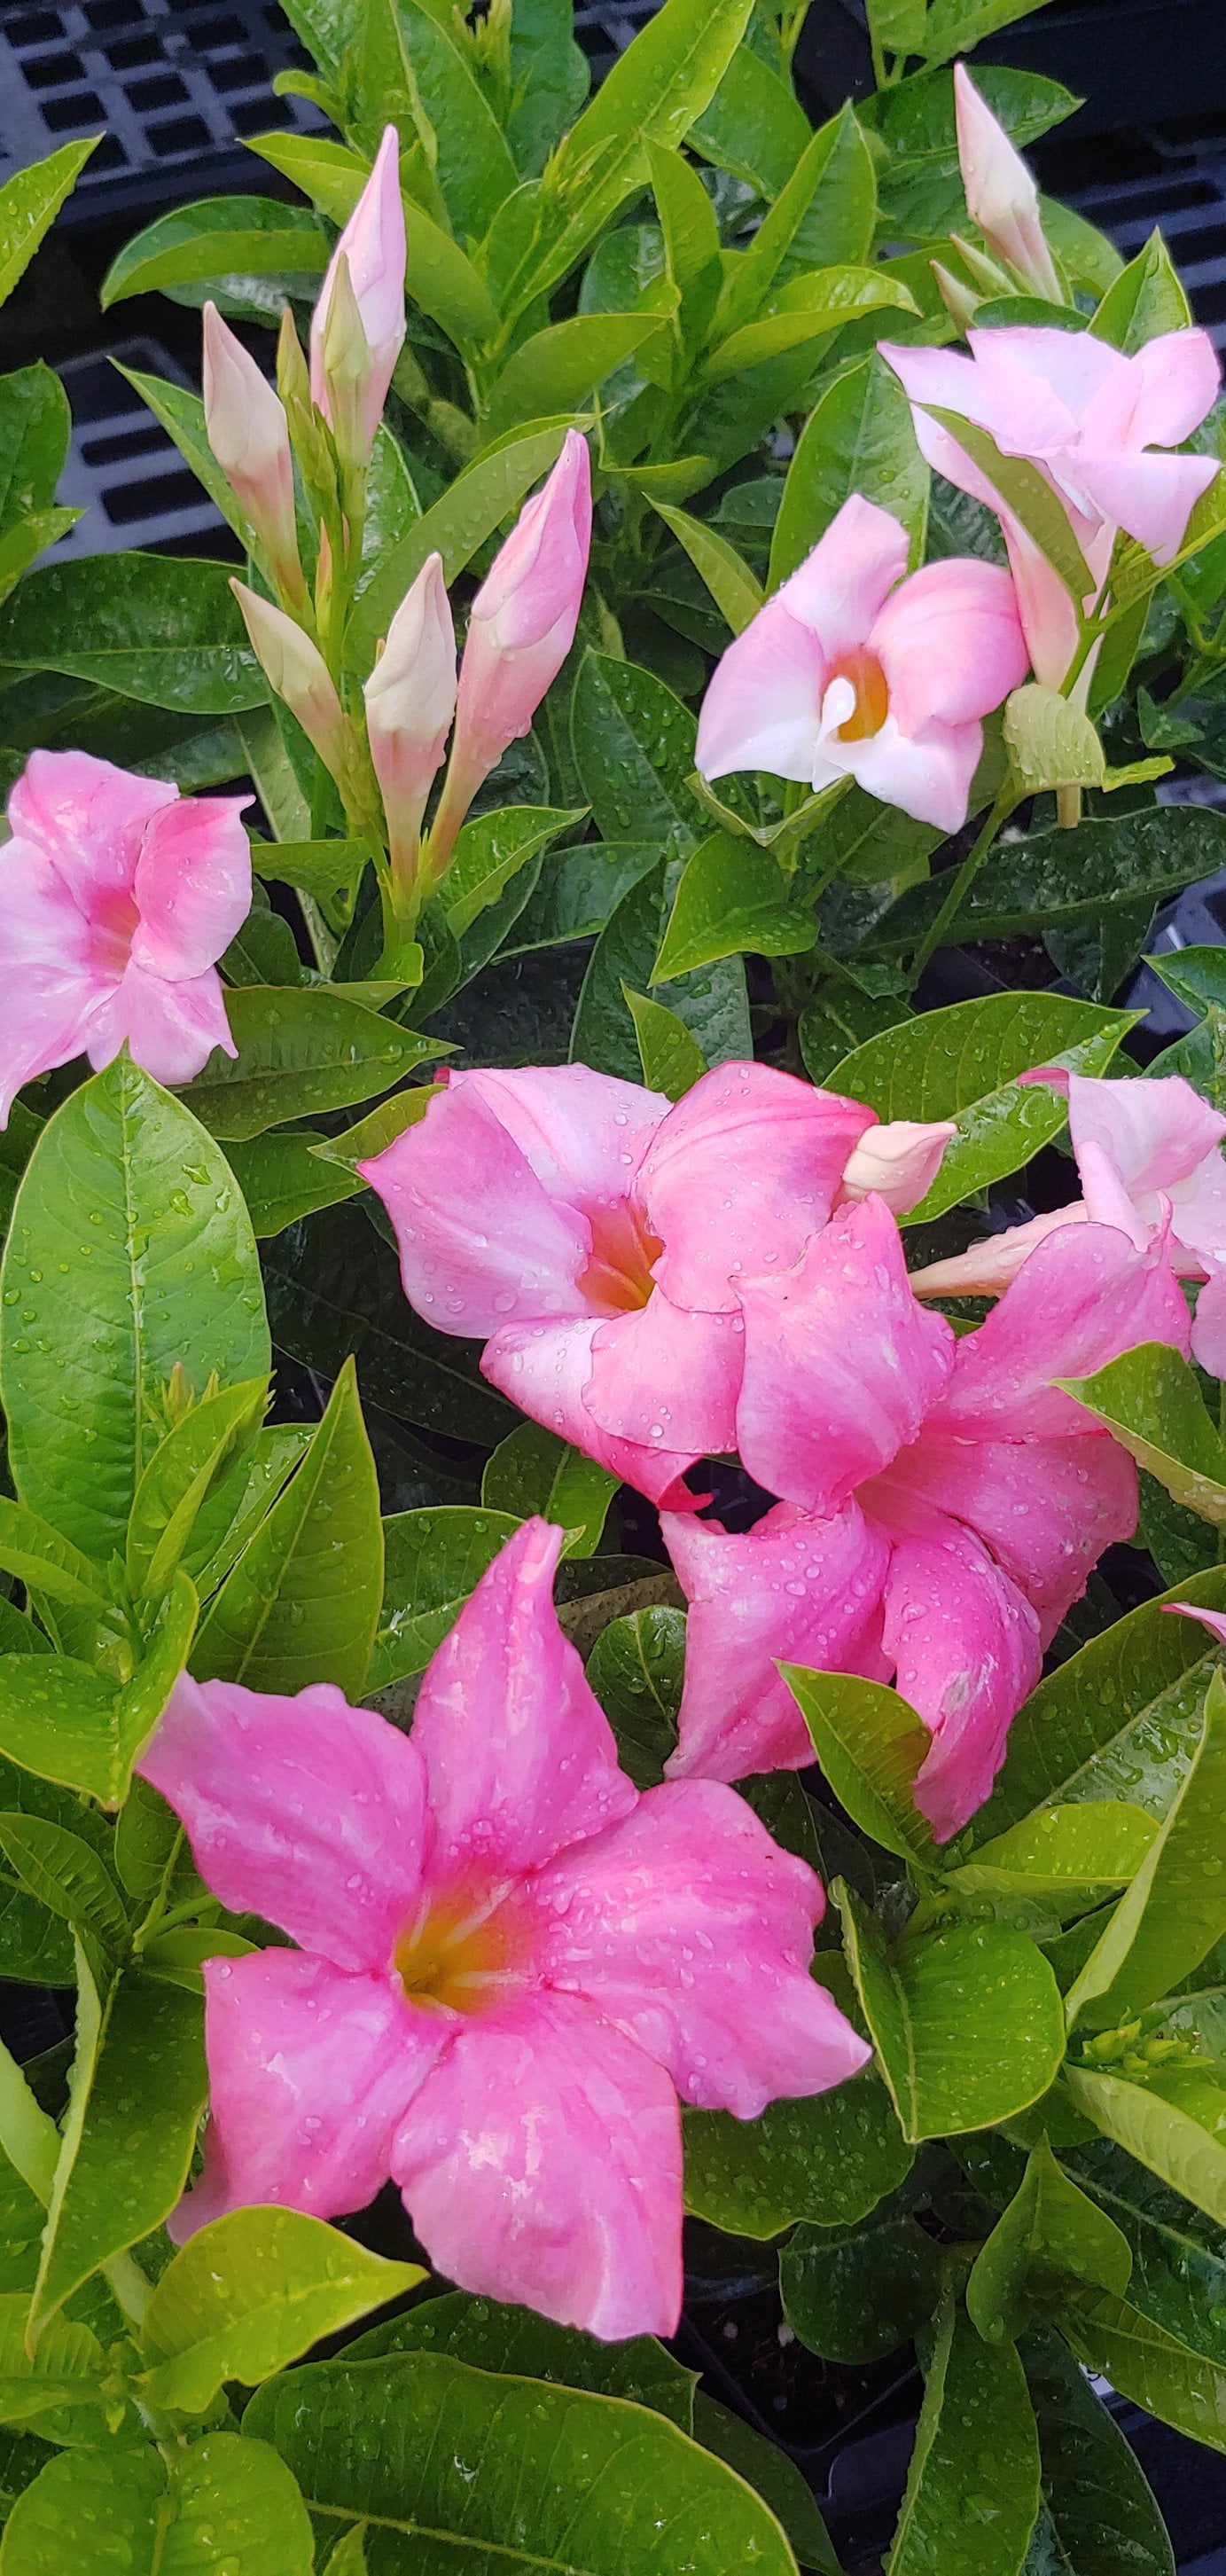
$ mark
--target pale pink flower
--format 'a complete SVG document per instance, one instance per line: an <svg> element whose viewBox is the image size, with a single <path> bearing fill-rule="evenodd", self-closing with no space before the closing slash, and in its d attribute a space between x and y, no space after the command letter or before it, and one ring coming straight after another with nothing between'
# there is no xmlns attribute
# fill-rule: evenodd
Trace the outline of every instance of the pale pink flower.
<svg viewBox="0 0 1226 2576"><path fill-rule="evenodd" d="M843 1172L840 1201L858 1201L872 1194L881 1198L894 1214L903 1214L919 1204L937 1177L946 1147L957 1134L956 1122L897 1120L871 1127L853 1151Z"/></svg>
<svg viewBox="0 0 1226 2576"><path fill-rule="evenodd" d="M1062 301L1060 285L1043 230L1037 188L1030 171L976 87L962 61L954 65L953 80L958 153L968 211L991 247L1039 297Z"/></svg>
<svg viewBox="0 0 1226 2576"><path fill-rule="evenodd" d="M298 551L293 470L287 418L281 401L253 359L209 300L203 310L203 398L208 444L265 552L278 585L286 595L302 603L307 596Z"/></svg>
<svg viewBox="0 0 1226 2576"><path fill-rule="evenodd" d="M536 1519L522 1526L486 1572L424 1676L410 1737L321 1684L288 1699L183 1677L140 1768L185 1822L198 1868L225 1905L275 1922L298 1945L205 1964L211 2112L203 2176L171 2224L177 2238L236 2205L282 2203L325 2218L362 2208L391 2175L432 2262L458 2285L611 2338L675 2330L681 2297L681 2143L678 2099L752 2119L775 2097L808 2097L856 2073L870 2052L808 1969L824 1892L808 1866L777 1847L747 1805L715 1782L672 1783L640 1795L619 1767L612 1732L556 1619L550 1589L564 1534Z"/></svg>
<svg viewBox="0 0 1226 2576"><path fill-rule="evenodd" d="M912 1287L922 1296L998 1294L1048 1233L1058 1227L1089 1221L1117 1227L1139 1247L1167 1238L1175 1270L1185 1278L1202 1281L1192 1332L1192 1355L1213 1375L1226 1379L1226 1169L1221 1150L1226 1121L1183 1077L1092 1079L1052 1067L1019 1078L1026 1084L1050 1084L1068 1099L1070 1139L1083 1191L1082 1199L972 1245L966 1252L913 1274Z"/></svg>
<svg viewBox="0 0 1226 2576"><path fill-rule="evenodd" d="M326 767L334 777L343 773L348 739L346 721L336 687L318 646L284 610L232 576L229 584L241 612L253 650L272 687L293 714Z"/></svg>
<svg viewBox="0 0 1226 2576"><path fill-rule="evenodd" d="M399 178L399 137L395 125L387 125L369 178L336 246L313 314L310 332L310 390L315 403L335 429L341 426L335 411L339 392L343 409L354 411L353 425L361 452L369 455L406 330L405 303L406 234ZM357 348L336 347L337 319L333 312L342 260L346 266L361 337Z"/></svg>
<svg viewBox="0 0 1226 2576"><path fill-rule="evenodd" d="M851 1150L875 1123L870 1110L756 1062L717 1066L678 1102L582 1066L454 1072L421 1120L361 1169L385 1203L397 1234L405 1293L416 1312L445 1332L485 1340L482 1372L522 1409L656 1501L678 1510L694 1507L682 1476L700 1457L732 1448L744 1350L738 1291L745 1273L787 1267L829 1218Z"/></svg>
<svg viewBox="0 0 1226 2576"><path fill-rule="evenodd" d="M215 963L250 911L252 881L248 838L239 818L251 798L181 797L172 784L140 777L79 751L35 750L11 793L7 807L11 837L0 851L0 1127L20 1086L83 1052L96 1070L111 1062L126 1042L133 1059L163 1084L185 1083L200 1071L214 1047L235 1055Z"/></svg>
<svg viewBox="0 0 1226 2576"><path fill-rule="evenodd" d="M547 481L525 506L472 603L459 677L455 733L448 773L429 842L436 872L440 871L474 794L513 742L529 731L535 712L561 668L574 640L588 565L592 518L590 463L585 437L571 428Z"/></svg>
<svg viewBox="0 0 1226 2576"><path fill-rule="evenodd" d="M877 798L949 833L966 822L971 784L982 750L982 719L1025 677L1027 658L1012 583L1003 569L973 560L946 561L906 575L908 534L891 514L856 494L846 501L812 552L727 649L712 678L699 717L696 762L705 779L749 769L803 781L818 790L849 774Z"/></svg>
<svg viewBox="0 0 1226 2576"><path fill-rule="evenodd" d="M971 354L879 344L910 396L920 451L948 480L997 511L1005 537L1034 675L1047 686L1060 687L1078 645L1077 620L1070 596L1048 561L953 435L930 417L927 405L953 412L988 431L1003 454L1032 461L1059 497L1087 563L1092 585L1082 606L1090 607L1107 577L1116 535L1120 527L1164 566L1179 551L1193 506L1220 470L1214 457L1151 453L1178 445L1204 420L1218 392L1219 370L1212 343L1203 330L1188 329L1154 338L1131 357L1090 333L1050 328L1004 327L967 332Z"/></svg>
<svg viewBox="0 0 1226 2576"><path fill-rule="evenodd" d="M962 1339L911 1299L897 1227L880 1201L838 1213L789 1274L743 1284L746 1361L736 1429L749 1473L786 1497L746 1536L726 1536L715 1523L666 1517L665 1537L691 1606L679 1744L669 1772L730 1779L764 1767L801 1767L813 1758L806 1727L775 1668L781 1660L896 1682L934 1737L915 1794L939 1841L947 1840L989 1795L1015 1711L1038 1677L1043 1651L1106 1546L1131 1535L1137 1515L1136 1469L1127 1453L1051 1381L1089 1373L1146 1339L1187 1350L1187 1311L1161 1245L1141 1252L1114 1227L1064 1227L1037 1250L987 1321Z"/></svg>
<svg viewBox="0 0 1226 2576"><path fill-rule="evenodd" d="M442 759L456 701L456 644L441 555L431 553L394 615L383 651L363 689L370 750L384 805L393 871L409 892L415 885L421 823L430 789Z"/></svg>

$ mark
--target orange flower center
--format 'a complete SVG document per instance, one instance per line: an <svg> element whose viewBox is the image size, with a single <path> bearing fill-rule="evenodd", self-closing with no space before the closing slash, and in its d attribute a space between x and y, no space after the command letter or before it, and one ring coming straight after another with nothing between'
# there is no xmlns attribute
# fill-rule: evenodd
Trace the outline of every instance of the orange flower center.
<svg viewBox="0 0 1226 2576"><path fill-rule="evenodd" d="M392 1964L407 1999L418 2007L474 2014L487 2005L518 1959L520 1947L497 1890L484 1892L462 1882L404 1925L394 1946Z"/></svg>
<svg viewBox="0 0 1226 2576"><path fill-rule="evenodd" d="M610 1204L597 1204L584 1207L592 1232L592 1255L578 1283L589 1305L596 1312L611 1315L643 1309L653 1292L652 1266L665 1248L627 1199Z"/></svg>
<svg viewBox="0 0 1226 2576"><path fill-rule="evenodd" d="M855 691L856 704L851 714L837 730L837 738L846 741L862 740L876 735L884 724L889 710L889 691L885 673L877 656L866 647L855 647L831 668L827 684L838 678L846 679Z"/></svg>

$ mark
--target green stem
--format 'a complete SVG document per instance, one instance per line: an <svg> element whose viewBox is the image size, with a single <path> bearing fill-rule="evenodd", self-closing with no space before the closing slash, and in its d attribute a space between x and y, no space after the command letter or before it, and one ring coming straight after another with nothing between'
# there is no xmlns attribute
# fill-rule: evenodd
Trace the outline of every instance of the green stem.
<svg viewBox="0 0 1226 2576"><path fill-rule="evenodd" d="M968 855L954 875L948 891L929 930L918 948L911 970L912 988L917 984L930 958L942 944L980 870L998 831L1020 800L1011 777L1001 789Z"/></svg>

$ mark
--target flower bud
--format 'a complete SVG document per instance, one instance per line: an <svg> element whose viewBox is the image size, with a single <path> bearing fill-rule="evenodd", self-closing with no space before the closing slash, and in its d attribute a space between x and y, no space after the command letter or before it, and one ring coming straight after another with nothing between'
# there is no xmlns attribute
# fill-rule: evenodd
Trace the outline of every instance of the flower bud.
<svg viewBox="0 0 1226 2576"><path fill-rule="evenodd" d="M406 253L404 214L399 181L399 139L395 125L387 126L371 175L335 249L313 317L310 335L310 382L313 399L332 427L347 463L362 463L368 458L405 332L404 292Z"/></svg>
<svg viewBox="0 0 1226 2576"><path fill-rule="evenodd" d="M931 259L929 265L943 302L960 332L964 334L973 323L981 298L974 289L964 284L940 261Z"/></svg>
<svg viewBox="0 0 1226 2576"><path fill-rule="evenodd" d="M290 709L332 776L339 776L344 767L347 747L346 723L337 692L318 647L285 612L233 577L229 583L242 613L253 648L272 687Z"/></svg>
<svg viewBox="0 0 1226 2576"><path fill-rule="evenodd" d="M514 741L528 732L537 709L573 643L587 568L591 531L590 465L585 438L572 429L544 486L526 505L473 602L460 672L452 760L430 843L437 861L444 860L477 787Z"/></svg>
<svg viewBox="0 0 1226 2576"><path fill-rule="evenodd" d="M1035 293L1053 302L1064 300L1043 231L1036 182L960 62L953 74L958 151L968 210L989 244Z"/></svg>
<svg viewBox="0 0 1226 2576"><path fill-rule="evenodd" d="M301 604L306 595L297 542L292 461L285 409L258 366L210 301L203 308L203 395L208 443L265 553L280 591Z"/></svg>
<svg viewBox="0 0 1226 2576"><path fill-rule="evenodd" d="M936 1176L946 1147L957 1133L955 1122L920 1122L901 1120L877 1125L867 1130L852 1152L842 1176L840 1200L860 1201L871 1193L881 1197L895 1215L910 1211L926 1194Z"/></svg>
<svg viewBox="0 0 1226 2576"><path fill-rule="evenodd" d="M421 822L431 784L441 762L456 702L456 643L440 555L431 554L394 615L381 656L365 685L364 696L370 750L383 801L394 875L411 899L416 875Z"/></svg>

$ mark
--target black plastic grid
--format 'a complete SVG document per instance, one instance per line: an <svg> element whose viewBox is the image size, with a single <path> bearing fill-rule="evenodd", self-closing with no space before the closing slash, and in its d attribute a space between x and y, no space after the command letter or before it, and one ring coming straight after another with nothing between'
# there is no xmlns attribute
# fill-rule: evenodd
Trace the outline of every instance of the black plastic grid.
<svg viewBox="0 0 1226 2576"><path fill-rule="evenodd" d="M271 76L305 60L275 0L19 0L0 0L0 180L77 137L103 134L59 220L68 225L190 194L189 171L203 194L230 183L244 161L248 187L253 166L240 151L244 137L271 127L316 131L324 121L312 102L272 95Z"/></svg>
<svg viewBox="0 0 1226 2576"><path fill-rule="evenodd" d="M157 420L111 362L112 356L137 371L187 384L186 374L165 349L144 338L132 338L107 353L89 354L64 361L58 369L70 401L73 425L69 456L56 495L62 505L82 509L86 514L55 548L55 557L98 554L126 548L189 553L213 552L225 522Z"/></svg>
<svg viewBox="0 0 1226 2576"><path fill-rule="evenodd" d="M1073 206L1112 238L1125 258L1134 257L1157 226L1161 229L1188 294L1197 321L1210 333L1220 354L1226 355L1226 120L1218 119L1201 131L1164 127L1113 139L1110 158L1101 146L1094 159L1107 164L1101 175L1059 190Z"/></svg>
<svg viewBox="0 0 1226 2576"><path fill-rule="evenodd" d="M575 36L592 63L594 75L599 78L606 72L615 58L624 52L645 23L655 14L659 0L576 0L574 19Z"/></svg>

